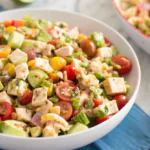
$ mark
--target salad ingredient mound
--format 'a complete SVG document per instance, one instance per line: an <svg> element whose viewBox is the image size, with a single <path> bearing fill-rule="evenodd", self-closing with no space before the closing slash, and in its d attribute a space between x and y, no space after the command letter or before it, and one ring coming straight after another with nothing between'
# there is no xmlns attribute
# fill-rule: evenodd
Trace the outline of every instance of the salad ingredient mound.
<svg viewBox="0 0 150 150"><path fill-rule="evenodd" d="M121 4L122 14L127 18L129 23L136 27L138 29L143 33L148 36L150 36L150 1L148 0L121 0Z"/></svg>
<svg viewBox="0 0 150 150"><path fill-rule="evenodd" d="M79 32L79 28L77 27L70 28L65 22L50 22L45 20L32 18L33 17L27 15L21 20L7 20L0 23L0 132L7 135L27 137L54 137L67 134L70 134L82 131L101 123L109 119L125 106L128 101L127 94L130 88L122 75L130 73L131 68L131 62L127 57L118 53L118 51L112 43L101 33L95 32L87 36L84 34Z"/></svg>

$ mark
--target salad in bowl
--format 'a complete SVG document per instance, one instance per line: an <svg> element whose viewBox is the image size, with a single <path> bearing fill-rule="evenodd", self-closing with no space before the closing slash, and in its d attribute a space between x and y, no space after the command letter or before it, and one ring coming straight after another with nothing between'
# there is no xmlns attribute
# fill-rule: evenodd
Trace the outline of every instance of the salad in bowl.
<svg viewBox="0 0 150 150"><path fill-rule="evenodd" d="M120 54L113 44L102 33L94 32L89 35L82 34L77 26L70 29L66 22L52 22L40 19L36 19L28 15L25 15L22 20L6 20L0 23L0 132L7 135L27 137L54 137L67 134L71 134L86 130L109 119L124 107L128 101L127 94L130 88L128 84L124 79L123 75L128 74L132 67L130 60L125 56Z"/></svg>
<svg viewBox="0 0 150 150"><path fill-rule="evenodd" d="M138 29L147 36L150 36L150 1L148 0L121 0L120 4L122 11L122 15L126 17L129 23L136 27Z"/></svg>

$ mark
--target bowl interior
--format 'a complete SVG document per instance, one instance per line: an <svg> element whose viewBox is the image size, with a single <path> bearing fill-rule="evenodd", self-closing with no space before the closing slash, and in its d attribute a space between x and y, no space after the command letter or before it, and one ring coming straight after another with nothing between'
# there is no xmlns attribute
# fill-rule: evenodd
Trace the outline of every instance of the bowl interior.
<svg viewBox="0 0 150 150"><path fill-rule="evenodd" d="M68 23L70 27L77 26L79 27L81 32L87 35L89 35L93 32L95 31L99 32L103 32L105 36L106 37L115 45L121 54L125 55L131 60L132 64L132 68L131 72L127 75L126 74L125 78L130 86L131 84L131 89L128 96L129 96L129 99L136 95L139 87L140 81L140 69L138 60L134 51L124 38L121 36L114 30L103 23L94 19L90 18L91 17L86 17L82 15L71 13L60 11L51 10L33 9L25 9L19 10L20 9L16 10L10 11L0 13L0 21L12 19L21 19L24 15L28 14L34 17L39 18L45 19L51 21L64 21ZM129 102L127 105L131 102L129 100Z"/></svg>

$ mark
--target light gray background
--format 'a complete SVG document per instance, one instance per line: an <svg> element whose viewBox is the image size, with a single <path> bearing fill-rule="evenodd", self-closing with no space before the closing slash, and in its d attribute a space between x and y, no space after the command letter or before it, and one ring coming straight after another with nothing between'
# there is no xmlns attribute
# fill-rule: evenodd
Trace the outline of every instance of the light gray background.
<svg viewBox="0 0 150 150"><path fill-rule="evenodd" d="M124 31L115 13L111 0L38 0L34 3L30 5L25 6L23 5L19 5L15 4L12 0L0 0L0 4L2 5L7 9L11 9L21 7L27 7L44 8L61 9L70 11L79 12L83 14L88 15L103 21L114 28L115 29L125 37L132 46L134 49L137 55L140 62L142 75L141 85L140 88L136 101L141 108L149 115L150 115L150 56L144 52L139 48L137 46L131 39Z"/></svg>

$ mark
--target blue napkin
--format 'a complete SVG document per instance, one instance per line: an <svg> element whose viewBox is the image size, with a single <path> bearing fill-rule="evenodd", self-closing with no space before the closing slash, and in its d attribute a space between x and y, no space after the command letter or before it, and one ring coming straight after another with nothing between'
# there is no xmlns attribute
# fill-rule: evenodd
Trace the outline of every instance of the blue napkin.
<svg viewBox="0 0 150 150"><path fill-rule="evenodd" d="M135 103L133 107L127 116L121 123L119 126L118 126L111 132L102 138L89 145L86 146L78 149L76 150L150 150L150 117L141 110L141 108L136 104Z"/></svg>
<svg viewBox="0 0 150 150"><path fill-rule="evenodd" d="M89 145L86 146L78 149L76 150L150 150L150 117L141 110L141 108L136 104L135 103L132 109L125 119L122 121L120 125L115 128L114 130L102 138ZM4 9L4 8L0 6L0 11L3 11Z"/></svg>

